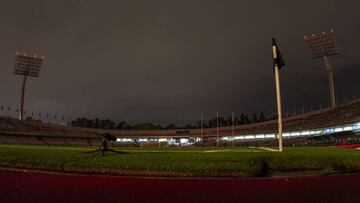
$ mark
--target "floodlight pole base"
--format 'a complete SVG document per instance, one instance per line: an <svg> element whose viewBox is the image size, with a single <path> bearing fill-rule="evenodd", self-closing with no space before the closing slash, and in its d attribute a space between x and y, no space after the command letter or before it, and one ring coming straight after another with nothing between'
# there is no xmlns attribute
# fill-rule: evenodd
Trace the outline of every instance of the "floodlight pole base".
<svg viewBox="0 0 360 203"><path fill-rule="evenodd" d="M20 111L19 120L24 120L24 102L25 92L27 77L28 76L24 75L22 85L21 98L21 102Z"/></svg>

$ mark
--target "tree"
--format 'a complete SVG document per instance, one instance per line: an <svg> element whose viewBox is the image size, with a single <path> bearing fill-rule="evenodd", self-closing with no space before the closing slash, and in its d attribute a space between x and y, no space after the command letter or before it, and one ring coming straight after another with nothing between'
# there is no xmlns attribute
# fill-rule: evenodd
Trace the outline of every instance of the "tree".
<svg viewBox="0 0 360 203"><path fill-rule="evenodd" d="M245 116L243 112L240 117L240 122L239 120L240 125L246 124L245 123Z"/></svg>
<svg viewBox="0 0 360 203"><path fill-rule="evenodd" d="M258 119L255 113L253 113L253 117L252 121L253 123L257 123L258 121Z"/></svg>
<svg viewBox="0 0 360 203"><path fill-rule="evenodd" d="M92 127L97 128L101 128L101 124L99 119L97 118L95 118L94 121L94 126Z"/></svg>
<svg viewBox="0 0 360 203"><path fill-rule="evenodd" d="M186 124L185 127L187 129L193 129L197 127L192 124Z"/></svg>
<svg viewBox="0 0 360 203"><path fill-rule="evenodd" d="M260 118L258 119L262 122L267 120L266 119L263 112L260 113Z"/></svg>
<svg viewBox="0 0 360 203"><path fill-rule="evenodd" d="M132 125L132 129L137 130L154 130L158 128L152 123L148 122L143 122L145 123L139 123L133 126Z"/></svg>
<svg viewBox="0 0 360 203"><path fill-rule="evenodd" d="M113 121L109 119L104 119L106 120L101 120L101 127L104 129L115 129L115 122L113 122Z"/></svg>
<svg viewBox="0 0 360 203"><path fill-rule="evenodd" d="M250 123L250 118L249 120L247 113L244 117L244 124L246 124Z"/></svg>
<svg viewBox="0 0 360 203"><path fill-rule="evenodd" d="M214 126L214 121L213 120L209 120L208 123L209 128L213 128Z"/></svg>
<svg viewBox="0 0 360 203"><path fill-rule="evenodd" d="M170 124L166 126L165 129L169 130L173 129L177 129L176 125L174 124Z"/></svg>
<svg viewBox="0 0 360 203"><path fill-rule="evenodd" d="M116 129L121 130L125 130L125 129L128 124L124 121L119 122L116 126Z"/></svg>

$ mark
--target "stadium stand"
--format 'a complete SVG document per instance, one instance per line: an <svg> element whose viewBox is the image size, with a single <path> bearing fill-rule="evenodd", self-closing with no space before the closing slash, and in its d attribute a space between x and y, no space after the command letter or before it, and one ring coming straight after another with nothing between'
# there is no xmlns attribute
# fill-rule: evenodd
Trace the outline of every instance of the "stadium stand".
<svg viewBox="0 0 360 203"><path fill-rule="evenodd" d="M42 123L38 121L20 121L16 119L4 117L0 117L0 143L5 144L22 144L45 145L64 145L87 146L96 146L100 144L101 140L97 134L106 132L110 133L120 138L165 138L178 139L186 137L190 138L195 137L200 137L200 129L166 130L151 130L147 131L141 130L114 130L94 129L74 127L51 124ZM354 100L346 104L340 105L334 108L328 108L286 118L283 119L283 123L284 131L296 131L310 129L316 129L352 123L360 121L360 100ZM316 144L335 144L342 139L349 143L358 143L360 139L353 135L349 137L343 137L339 138L334 135L333 141L327 136L302 136L284 139L284 146L306 146ZM277 129L277 120L272 120L266 122L235 126L235 132L236 136L272 133L276 133ZM263 138L255 140L237 140L233 143L228 141L220 141L221 146L256 146L270 146L275 144L276 140ZM208 146L214 146L216 143L216 128L205 128L202 137L204 140L195 145ZM141 143L127 143L114 143L114 145L121 146L167 146L167 144ZM221 137L232 135L232 126L219 127L219 133Z"/></svg>

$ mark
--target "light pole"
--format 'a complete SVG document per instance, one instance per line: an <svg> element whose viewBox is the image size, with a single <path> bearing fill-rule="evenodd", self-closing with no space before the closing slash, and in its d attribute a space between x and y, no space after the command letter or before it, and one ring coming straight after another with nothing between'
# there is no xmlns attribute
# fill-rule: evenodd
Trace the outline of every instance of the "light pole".
<svg viewBox="0 0 360 203"><path fill-rule="evenodd" d="M333 29L329 31L331 32L323 32L319 34L313 34L310 36L304 36L305 43L309 50L313 59L322 58L324 60L328 76L330 99L331 107L335 107L336 105L335 94L333 78L333 67L329 60L329 56L339 55L339 51L335 38L335 32Z"/></svg>
<svg viewBox="0 0 360 203"><path fill-rule="evenodd" d="M19 118L20 120L24 120L24 101L27 77L29 76L32 77L39 77L40 69L44 59L44 55L40 57L36 55L31 55L27 53L22 53L16 52L16 57L15 64L13 72L13 74L18 75L22 75L23 77L22 87L21 92L20 113Z"/></svg>

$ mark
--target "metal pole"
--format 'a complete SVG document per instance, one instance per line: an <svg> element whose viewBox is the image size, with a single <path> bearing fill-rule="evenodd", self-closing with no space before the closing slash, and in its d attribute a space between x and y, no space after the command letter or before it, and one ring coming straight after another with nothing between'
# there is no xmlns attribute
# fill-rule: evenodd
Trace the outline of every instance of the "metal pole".
<svg viewBox="0 0 360 203"><path fill-rule="evenodd" d="M352 92L352 97L354 101L355 99L355 92L353 87Z"/></svg>
<svg viewBox="0 0 360 203"><path fill-rule="evenodd" d="M323 56L327 71L328 74L329 86L330 97L331 107L335 107L336 106L335 97L334 87L333 76L333 68L327 56L325 55Z"/></svg>
<svg viewBox="0 0 360 203"><path fill-rule="evenodd" d="M282 134L282 116L281 101L280 84L279 71L279 67L277 63L276 62L274 69L275 69L274 73L275 71L276 90L277 101L278 119L278 133L279 147L279 151L281 152L283 151ZM273 46L273 55L276 60L277 57L277 47L275 46Z"/></svg>
<svg viewBox="0 0 360 203"><path fill-rule="evenodd" d="M234 112L232 112L232 147L234 147Z"/></svg>
<svg viewBox="0 0 360 203"><path fill-rule="evenodd" d="M22 85L21 99L21 103L20 110L19 120L24 120L24 103L25 89L26 85L27 77L28 76L24 75Z"/></svg>
<svg viewBox="0 0 360 203"><path fill-rule="evenodd" d="M305 112L305 108L303 103L302 111L303 115Z"/></svg>
<svg viewBox="0 0 360 203"><path fill-rule="evenodd" d="M219 120L218 116L219 118L219 114L220 113L216 112L217 127L217 147L221 146L219 144Z"/></svg>
<svg viewBox="0 0 360 203"><path fill-rule="evenodd" d="M202 147L204 145L203 132L203 115L201 115L201 137Z"/></svg>
<svg viewBox="0 0 360 203"><path fill-rule="evenodd" d="M294 115L296 115L296 107L294 103Z"/></svg>

